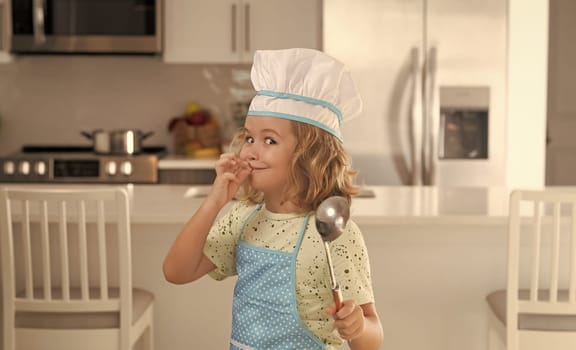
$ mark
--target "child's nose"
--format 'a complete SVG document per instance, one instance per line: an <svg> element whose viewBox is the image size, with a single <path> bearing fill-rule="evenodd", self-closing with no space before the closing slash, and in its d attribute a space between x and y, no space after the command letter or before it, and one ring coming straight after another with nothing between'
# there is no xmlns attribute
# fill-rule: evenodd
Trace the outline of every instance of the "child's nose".
<svg viewBox="0 0 576 350"><path fill-rule="evenodd" d="M252 151L248 156L248 160L256 160L257 158L256 153L255 155Z"/></svg>
<svg viewBox="0 0 576 350"><path fill-rule="evenodd" d="M252 160L257 160L258 158L258 152L257 147L253 144L249 145L244 148L244 158L249 161Z"/></svg>

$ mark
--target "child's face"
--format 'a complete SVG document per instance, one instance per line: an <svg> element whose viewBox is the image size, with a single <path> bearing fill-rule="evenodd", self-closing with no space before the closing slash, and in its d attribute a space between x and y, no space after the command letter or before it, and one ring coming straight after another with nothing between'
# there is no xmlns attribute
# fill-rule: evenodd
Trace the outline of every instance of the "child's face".
<svg viewBox="0 0 576 350"><path fill-rule="evenodd" d="M275 195L280 195L284 192L290 170L293 155L296 144L296 140L290 120L271 117L249 116L245 120L246 138L240 152L240 158L248 161L253 170L250 176L251 185L256 189L263 192L266 196Z"/></svg>

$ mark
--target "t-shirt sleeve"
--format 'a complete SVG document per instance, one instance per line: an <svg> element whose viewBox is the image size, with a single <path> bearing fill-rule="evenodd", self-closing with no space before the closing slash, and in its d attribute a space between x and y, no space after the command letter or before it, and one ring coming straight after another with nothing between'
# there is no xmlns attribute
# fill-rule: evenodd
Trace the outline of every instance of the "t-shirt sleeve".
<svg viewBox="0 0 576 350"><path fill-rule="evenodd" d="M236 275L235 256L235 248L240 235L244 220L249 212L253 207L245 202L240 201L233 204L227 212L219 217L211 228L206 240L203 251L204 255L215 265L215 269L210 272L208 275L217 280L222 280L230 276Z"/></svg>
<svg viewBox="0 0 576 350"><path fill-rule="evenodd" d="M361 231L353 221L349 221L347 226L342 235L330 243L336 278L340 286L344 300L352 299L359 305L361 305L374 302L374 297L371 278L371 272L368 253Z"/></svg>

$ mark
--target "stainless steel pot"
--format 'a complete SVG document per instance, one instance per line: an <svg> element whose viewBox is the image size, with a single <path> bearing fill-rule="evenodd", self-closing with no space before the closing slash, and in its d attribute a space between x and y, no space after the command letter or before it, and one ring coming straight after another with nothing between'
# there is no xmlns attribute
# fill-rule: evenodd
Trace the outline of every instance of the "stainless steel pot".
<svg viewBox="0 0 576 350"><path fill-rule="evenodd" d="M93 148L95 153L102 154L115 154L128 155L141 153L142 148L142 141L151 136L153 132L144 133L137 129L127 129L107 131L100 129L89 132L82 131L81 134L93 141Z"/></svg>

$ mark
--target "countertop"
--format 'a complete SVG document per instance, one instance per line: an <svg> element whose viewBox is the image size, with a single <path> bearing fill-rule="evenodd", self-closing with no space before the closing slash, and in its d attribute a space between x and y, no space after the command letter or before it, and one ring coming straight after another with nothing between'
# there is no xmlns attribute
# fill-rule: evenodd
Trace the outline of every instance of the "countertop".
<svg viewBox="0 0 576 350"><path fill-rule="evenodd" d="M214 169L214 164L217 159L195 159L184 156L173 155L169 155L158 160L158 167L160 170L169 169Z"/></svg>
<svg viewBox="0 0 576 350"><path fill-rule="evenodd" d="M352 199L351 217L358 224L376 225L381 224L429 223L464 224L499 224L505 222L508 211L508 199L509 191L503 188L452 188L424 187L367 187L366 190L373 191L375 197L361 197ZM200 204L210 187L206 186L162 185L148 186L130 186L133 208L133 223L185 223Z"/></svg>
<svg viewBox="0 0 576 350"><path fill-rule="evenodd" d="M368 225L393 224L498 224L505 223L508 210L508 202L509 190L504 188L440 187L366 186L365 191L374 193L373 197L362 196L353 199L351 210L351 217L356 223ZM184 224L200 204L211 186L206 185L192 186L188 185L123 185L129 190L133 224ZM106 185L65 185L70 187L89 186L108 186ZM10 186L48 186L52 185L21 185L7 185Z"/></svg>

